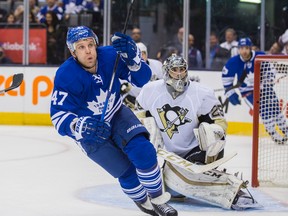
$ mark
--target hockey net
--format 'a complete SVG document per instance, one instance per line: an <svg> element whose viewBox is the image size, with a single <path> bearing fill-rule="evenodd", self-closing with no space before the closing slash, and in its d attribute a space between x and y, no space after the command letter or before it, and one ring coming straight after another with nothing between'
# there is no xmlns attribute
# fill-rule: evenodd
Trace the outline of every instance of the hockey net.
<svg viewBox="0 0 288 216"><path fill-rule="evenodd" d="M288 115L288 110L287 106L288 102L288 56L280 55L268 55L264 56L257 56L254 65L254 103L253 126L253 139L252 162L252 187L265 186L288 186L288 141L280 143L276 142L271 138L272 136L267 131L263 121L264 117L260 114L265 112L265 119L271 119L275 122L279 121L275 116L275 110L280 110L280 117L283 113L282 124L283 122L283 118L286 127ZM283 123L282 126L282 130L280 130L276 122L275 127L275 131L285 138L283 131ZM276 102L270 99L274 97L276 93Z"/></svg>

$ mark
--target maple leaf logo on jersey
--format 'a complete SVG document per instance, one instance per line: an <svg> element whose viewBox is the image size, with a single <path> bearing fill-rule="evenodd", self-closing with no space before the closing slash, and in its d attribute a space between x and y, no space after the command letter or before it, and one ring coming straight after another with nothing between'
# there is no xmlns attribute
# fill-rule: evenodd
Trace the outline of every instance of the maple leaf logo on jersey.
<svg viewBox="0 0 288 216"><path fill-rule="evenodd" d="M246 79L245 77L244 83L248 86L253 86L254 84L254 73L250 72L252 73L248 73Z"/></svg>
<svg viewBox="0 0 288 216"><path fill-rule="evenodd" d="M178 128L180 126L192 121L192 120L186 117L185 117L188 112L188 109L184 108L180 108L179 106L172 107L168 104L165 105L161 107L163 108L157 108L157 111L161 120L162 124L164 128L159 130L162 132L166 132L169 138L171 139L175 133L179 133Z"/></svg>
<svg viewBox="0 0 288 216"><path fill-rule="evenodd" d="M107 96L107 92L104 92L101 88L100 91L100 95L95 97L97 99L90 102L88 100L88 109L90 109L93 113L93 115L98 115L102 114L105 102ZM114 103L115 99L115 93L110 95L109 99L106 112L109 112L111 109Z"/></svg>

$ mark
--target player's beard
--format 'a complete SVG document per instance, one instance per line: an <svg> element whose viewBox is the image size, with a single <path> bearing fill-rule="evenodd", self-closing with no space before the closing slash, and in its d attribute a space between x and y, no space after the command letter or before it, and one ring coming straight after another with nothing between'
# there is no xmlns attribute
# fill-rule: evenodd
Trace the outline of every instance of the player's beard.
<svg viewBox="0 0 288 216"><path fill-rule="evenodd" d="M246 62L250 60L252 56L252 52L248 52L250 53L245 53L241 56L244 61Z"/></svg>

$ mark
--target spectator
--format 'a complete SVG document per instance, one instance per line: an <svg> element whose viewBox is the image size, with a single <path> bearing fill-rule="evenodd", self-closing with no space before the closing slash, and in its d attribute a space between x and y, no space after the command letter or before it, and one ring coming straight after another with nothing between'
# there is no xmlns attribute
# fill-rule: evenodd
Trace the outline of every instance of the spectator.
<svg viewBox="0 0 288 216"><path fill-rule="evenodd" d="M6 21L7 25L11 25L15 24L16 20L16 19L13 12L12 12L8 14L6 18Z"/></svg>
<svg viewBox="0 0 288 216"><path fill-rule="evenodd" d="M45 16L48 11L52 11L56 14L59 21L62 21L63 13L63 8L57 5L57 0L46 0L47 4L41 8L37 15L38 22L43 23L45 23Z"/></svg>
<svg viewBox="0 0 288 216"><path fill-rule="evenodd" d="M178 55L182 55L182 48L183 40L184 28L182 27L181 26L178 30L177 34L173 37L172 41L171 41L167 43L169 47L170 46L175 47L177 50Z"/></svg>
<svg viewBox="0 0 288 216"><path fill-rule="evenodd" d="M64 12L64 17L65 21L69 20L70 16L70 14L79 14L84 8L84 6L82 4L85 2L82 0L62 0L61 6Z"/></svg>
<svg viewBox="0 0 288 216"><path fill-rule="evenodd" d="M182 48L183 38L184 28L182 27L181 26L178 30L177 34L175 35L174 36L172 40L168 41L165 45L161 47L160 51L158 51L157 55L157 59L163 63L167 58L173 54L182 55Z"/></svg>
<svg viewBox="0 0 288 216"><path fill-rule="evenodd" d="M217 35L215 32L211 32L210 37L210 60L209 64L207 68L209 69L216 70L221 70L225 64L229 57L229 51L226 49L222 48L219 44L219 40Z"/></svg>
<svg viewBox="0 0 288 216"><path fill-rule="evenodd" d="M99 33L102 32L100 25L98 24L103 23L103 17L104 1L102 0L83 0L83 2L82 4L84 8L83 9L84 13L92 14L92 23L96 24L95 25L95 29L96 31L96 28ZM104 33L100 33L102 34Z"/></svg>
<svg viewBox="0 0 288 216"><path fill-rule="evenodd" d="M274 42L270 48L268 52L268 54L281 54L282 48L278 42Z"/></svg>
<svg viewBox="0 0 288 216"><path fill-rule="evenodd" d="M64 59L64 55L65 45L63 41L65 41L65 36L63 30L60 28L59 21L56 14L52 11L47 11L46 15L45 16L45 23L47 30L47 63L50 64L58 64L62 63Z"/></svg>
<svg viewBox="0 0 288 216"><path fill-rule="evenodd" d="M9 64L13 63L11 59L7 57L6 58L4 47L3 49L2 45L0 45L0 64Z"/></svg>
<svg viewBox="0 0 288 216"><path fill-rule="evenodd" d="M189 70L197 68L202 68L203 65L201 51L194 47L194 42L195 40L193 35L191 34L189 34L188 38L189 42L188 43L189 47L188 52L188 68Z"/></svg>
<svg viewBox="0 0 288 216"><path fill-rule="evenodd" d="M286 44L288 41L288 29L279 37L278 41L279 45L283 47L285 43Z"/></svg>
<svg viewBox="0 0 288 216"><path fill-rule="evenodd" d="M31 21L35 20L34 22L36 22L36 18L37 15L40 10L40 9L36 4L35 0L29 0L29 4L30 12L29 17L30 15L30 24L31 22ZM19 6L14 10L14 14L16 21L14 22L19 23L23 23L23 18L24 6L22 3L21 5L17 5Z"/></svg>
<svg viewBox="0 0 288 216"><path fill-rule="evenodd" d="M221 47L226 49L231 53L230 57L232 57L238 54L238 42L236 40L236 36L237 38L235 30L232 28L228 28L227 30L226 28L225 35L225 42L221 43L220 45Z"/></svg>
<svg viewBox="0 0 288 216"><path fill-rule="evenodd" d="M84 0L82 4L84 8L85 11L92 12L100 12L103 8L104 4L103 0Z"/></svg>
<svg viewBox="0 0 288 216"><path fill-rule="evenodd" d="M288 54L287 50L288 46L288 29L279 37L278 44L280 45L281 49L281 53L285 54L286 55Z"/></svg>
<svg viewBox="0 0 288 216"><path fill-rule="evenodd" d="M178 36L174 37L173 42L173 46L176 47L176 48L178 52L178 54L182 54L182 48L183 40L184 28L182 27L178 29L177 35Z"/></svg>
<svg viewBox="0 0 288 216"><path fill-rule="evenodd" d="M132 29L131 36L131 37L135 42L136 43L142 42L141 39L141 32L140 28L135 27Z"/></svg>
<svg viewBox="0 0 288 216"><path fill-rule="evenodd" d="M36 24L37 22L36 18L33 12L30 11L29 16L29 23L32 24Z"/></svg>
<svg viewBox="0 0 288 216"><path fill-rule="evenodd" d="M163 46L157 54L157 59L161 62L163 63L165 60L166 59L173 54L178 54L178 51L176 47L172 46Z"/></svg>

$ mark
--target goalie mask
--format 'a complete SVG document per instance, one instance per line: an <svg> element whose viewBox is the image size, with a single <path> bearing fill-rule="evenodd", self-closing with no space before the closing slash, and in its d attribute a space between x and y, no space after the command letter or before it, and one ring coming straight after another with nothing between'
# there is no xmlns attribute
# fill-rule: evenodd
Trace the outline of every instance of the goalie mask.
<svg viewBox="0 0 288 216"><path fill-rule="evenodd" d="M163 64L162 69L164 73L164 80L165 80L168 92L172 95L173 98L175 98L181 94L185 91L188 85L188 75L187 68L188 68L186 60L180 56L175 55L177 54L172 54Z"/></svg>
<svg viewBox="0 0 288 216"><path fill-rule="evenodd" d="M94 39L95 43L98 47L99 43L99 42L98 38L94 32L89 28L85 26L80 26L76 27L73 27L68 29L67 37L66 42L68 49L72 51L73 53L75 50L75 43L81 40L87 39L90 38Z"/></svg>

